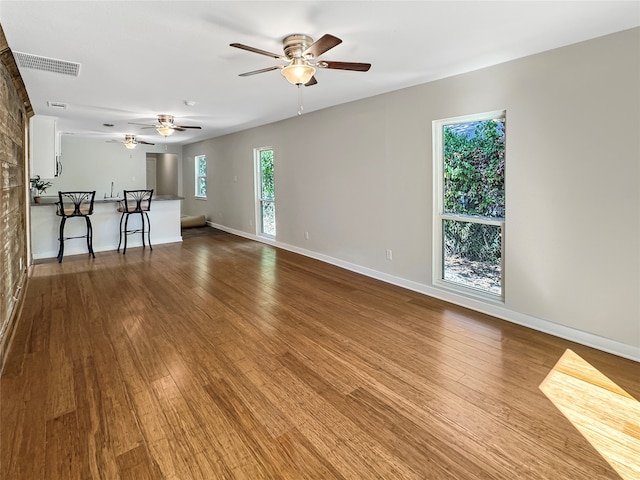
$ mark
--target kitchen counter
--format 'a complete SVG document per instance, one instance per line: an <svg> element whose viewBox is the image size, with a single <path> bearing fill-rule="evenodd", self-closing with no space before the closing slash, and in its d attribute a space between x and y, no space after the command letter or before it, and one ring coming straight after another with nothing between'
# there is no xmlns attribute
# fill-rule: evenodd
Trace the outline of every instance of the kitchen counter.
<svg viewBox="0 0 640 480"><path fill-rule="evenodd" d="M52 205L59 201L59 196L42 196L39 203L32 201L30 206L43 206ZM178 200L182 200L185 198L180 196L170 195L154 195L152 199L152 204L157 201ZM100 203L114 203L123 200L122 198L117 198L95 198L94 202L94 206Z"/></svg>
<svg viewBox="0 0 640 480"><path fill-rule="evenodd" d="M59 246L59 233L60 217L56 215L55 204L58 200L57 196L41 197L41 203L31 203L31 237L33 259L56 258ZM181 242L180 203L183 197L168 195L153 196L150 210L148 214L151 222L151 242L153 246L166 243ZM94 200L94 211L90 218L93 226L93 244L94 252L116 250L119 242L120 214L117 208L120 197ZM79 254L87 254L86 240L81 239L65 240L65 256ZM85 235L86 225L82 218L70 219L66 221L65 236ZM143 245L140 234L128 236L127 255L129 255L129 249ZM129 228L135 228L140 221L139 215L132 215L129 221Z"/></svg>

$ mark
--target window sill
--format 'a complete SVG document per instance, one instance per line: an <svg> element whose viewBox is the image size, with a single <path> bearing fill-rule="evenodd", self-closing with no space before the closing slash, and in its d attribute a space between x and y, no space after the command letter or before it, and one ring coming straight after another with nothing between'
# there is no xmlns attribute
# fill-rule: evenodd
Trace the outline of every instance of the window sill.
<svg viewBox="0 0 640 480"><path fill-rule="evenodd" d="M505 300L503 295L494 294L470 287L465 286L460 284L440 279L434 279L432 285L437 288L448 292L453 293L473 299L485 302L490 304L501 305L505 305Z"/></svg>

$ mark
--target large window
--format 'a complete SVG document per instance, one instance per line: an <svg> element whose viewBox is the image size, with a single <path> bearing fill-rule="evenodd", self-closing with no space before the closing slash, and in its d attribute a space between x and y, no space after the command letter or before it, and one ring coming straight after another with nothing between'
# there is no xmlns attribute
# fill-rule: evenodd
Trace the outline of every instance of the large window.
<svg viewBox="0 0 640 480"><path fill-rule="evenodd" d="M274 179L274 152L272 148L261 148L255 150L257 201L259 235L275 238L276 234L275 186Z"/></svg>
<svg viewBox="0 0 640 480"><path fill-rule="evenodd" d="M195 156L195 197L200 198L207 199L207 161L205 155Z"/></svg>
<svg viewBox="0 0 640 480"><path fill-rule="evenodd" d="M506 117L504 111L434 121L435 192L434 251L434 284L494 298L504 298L504 272L505 182L505 135Z"/></svg>

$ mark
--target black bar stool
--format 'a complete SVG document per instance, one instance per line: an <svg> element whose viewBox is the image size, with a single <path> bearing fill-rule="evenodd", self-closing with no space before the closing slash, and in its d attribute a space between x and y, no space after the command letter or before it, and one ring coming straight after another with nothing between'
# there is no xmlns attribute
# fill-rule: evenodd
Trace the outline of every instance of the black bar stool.
<svg viewBox="0 0 640 480"><path fill-rule="evenodd" d="M58 191L59 200L56 204L56 214L61 217L59 232L59 251L57 257L60 264L62 261L64 250L64 241L69 239L80 238L86 238L89 253L95 258L95 256L92 245L92 225L89 217L93 212L95 191L68 191L66 192ZM64 237L64 230L67 219L75 217L84 218L86 223L86 235Z"/></svg>
<svg viewBox="0 0 640 480"><path fill-rule="evenodd" d="M148 245L152 251L152 247L150 237L150 222L148 214L154 190L124 190L124 198L119 203L118 212L122 212L120 223L120 239L117 251L119 251L124 236L124 243L123 254L126 254L127 242L127 236L131 234L142 233L142 246L145 247L145 232L146 230ZM131 214L139 214L141 219L141 227L132 229L128 227L129 218ZM124 222L124 230L123 227L123 220Z"/></svg>

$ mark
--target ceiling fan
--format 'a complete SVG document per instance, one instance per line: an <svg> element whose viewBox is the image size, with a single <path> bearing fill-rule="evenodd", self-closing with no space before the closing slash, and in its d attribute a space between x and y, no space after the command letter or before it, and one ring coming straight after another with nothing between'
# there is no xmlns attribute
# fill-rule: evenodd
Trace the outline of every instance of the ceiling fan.
<svg viewBox="0 0 640 480"><path fill-rule="evenodd" d="M316 68L360 71L367 72L372 64L366 63L328 61L317 61L318 57L341 43L342 40L330 34L326 34L314 42L310 36L302 34L293 34L284 38L283 43L284 56L238 43L232 43L230 46L242 49L288 62L288 65L274 66L240 74L240 76L249 76L274 70L281 70L282 75L291 83L295 85L313 86L317 83L315 76Z"/></svg>
<svg viewBox="0 0 640 480"><path fill-rule="evenodd" d="M137 123L129 122L129 124L134 125L143 125L143 128L154 128L162 135L166 137L172 135L174 131L183 131L187 129L201 129L201 126L175 125L173 116L166 114L161 114L157 116L158 123L154 125Z"/></svg>
<svg viewBox="0 0 640 480"><path fill-rule="evenodd" d="M124 140L109 140L108 143L119 143L123 144L128 149L133 149L139 144L150 145L154 145L156 144L140 140L137 140L136 135L130 134L126 134Z"/></svg>

